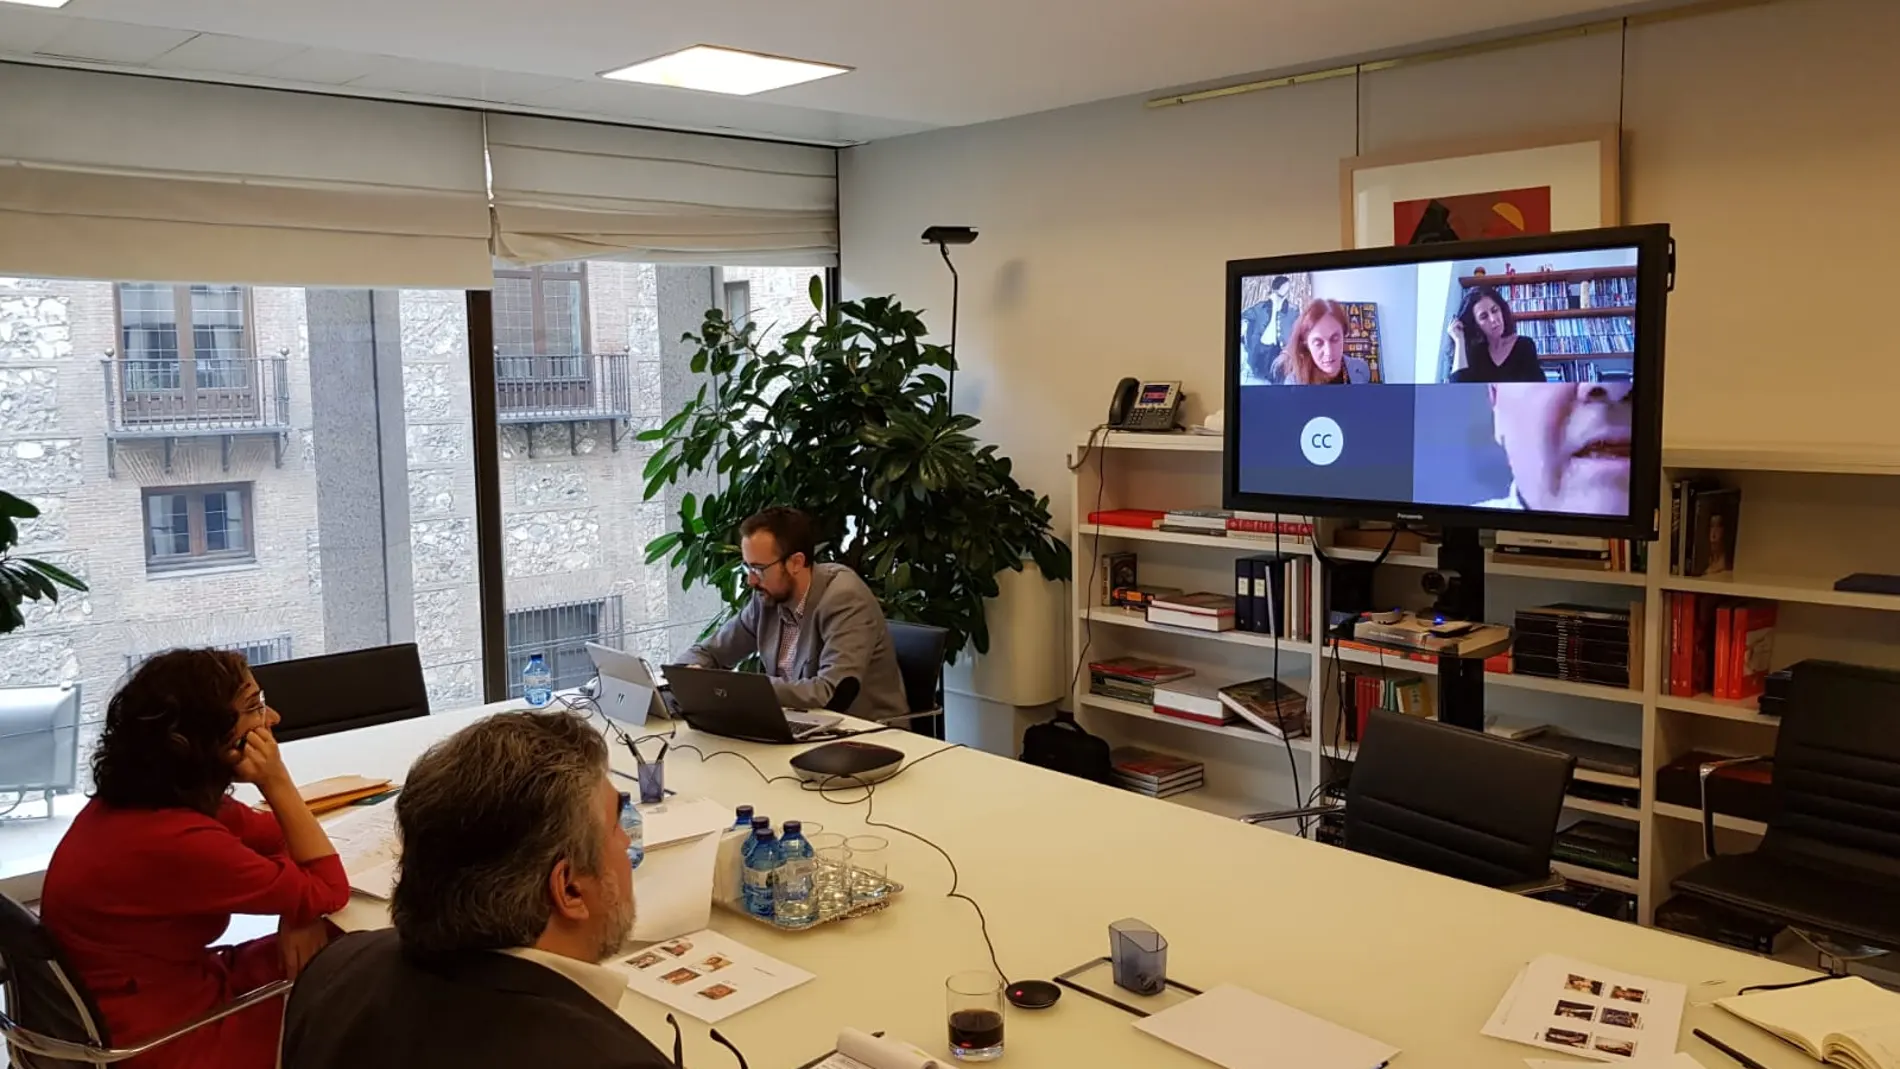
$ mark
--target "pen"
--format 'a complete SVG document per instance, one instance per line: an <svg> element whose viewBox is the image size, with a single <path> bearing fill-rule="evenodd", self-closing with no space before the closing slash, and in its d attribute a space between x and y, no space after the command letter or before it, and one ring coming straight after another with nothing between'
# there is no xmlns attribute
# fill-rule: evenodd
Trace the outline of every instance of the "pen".
<svg viewBox="0 0 1900 1069"><path fill-rule="evenodd" d="M1694 1035L1728 1056L1747 1069L1767 1069L1761 1063L1725 1043L1699 1028L1692 1031Z"/></svg>

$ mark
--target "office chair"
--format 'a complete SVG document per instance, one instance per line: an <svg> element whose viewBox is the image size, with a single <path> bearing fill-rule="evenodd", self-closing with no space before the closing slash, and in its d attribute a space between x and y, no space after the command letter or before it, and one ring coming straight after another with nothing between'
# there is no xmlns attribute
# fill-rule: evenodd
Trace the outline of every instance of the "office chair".
<svg viewBox="0 0 1900 1069"><path fill-rule="evenodd" d="M948 630L936 626L889 620L888 625L910 712L903 716L887 718L884 723L906 721L917 731L919 721L927 721L920 732L936 738L943 738L943 672Z"/></svg>
<svg viewBox="0 0 1900 1069"><path fill-rule="evenodd" d="M5 994L5 1011L0 1013L0 1040L4 1040L11 1064L19 1069L63 1069L114 1064L144 1054L189 1033L262 1002L285 995L293 986L289 980L274 981L166 1032L133 1045L115 1047L92 997L72 974L50 934L33 913L9 897L0 895L0 988Z"/></svg>
<svg viewBox="0 0 1900 1069"><path fill-rule="evenodd" d="M278 741L290 741L427 715L430 709L417 645L402 644L264 664L251 668L254 677L272 708L283 718L273 732Z"/></svg>
<svg viewBox="0 0 1900 1069"><path fill-rule="evenodd" d="M1534 894L1561 888L1565 881L1551 872L1550 861L1559 819L1575 765L1574 757L1476 731L1377 709L1368 718L1343 805L1345 846L1353 851L1518 894ZM1330 814L1341 807L1323 806L1278 813L1255 814L1241 818L1252 824Z"/></svg>
<svg viewBox="0 0 1900 1069"><path fill-rule="evenodd" d="M1782 720L1773 757L1772 806L1765 834L1753 853L1718 855L1714 835L1715 815L1708 803L1707 778L1716 768L1740 761L1712 762L1702 770L1705 861L1673 880L1674 891L1744 914L1787 924L1819 951L1830 972L1843 970L1846 962L1900 949L1900 672L1810 660L1794 667L1788 708Z"/></svg>

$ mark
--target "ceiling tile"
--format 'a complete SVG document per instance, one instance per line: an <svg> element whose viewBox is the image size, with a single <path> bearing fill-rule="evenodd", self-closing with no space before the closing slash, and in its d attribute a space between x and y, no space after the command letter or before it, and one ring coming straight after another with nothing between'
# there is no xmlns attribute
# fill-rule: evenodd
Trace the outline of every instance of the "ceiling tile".
<svg viewBox="0 0 1900 1069"><path fill-rule="evenodd" d="M78 59L101 63L144 65L198 35L190 31L177 30L83 19L71 19L69 25L37 49L37 53L52 57Z"/></svg>
<svg viewBox="0 0 1900 1069"><path fill-rule="evenodd" d="M22 55L32 55L73 21L70 17L46 11L0 4L0 52Z"/></svg>
<svg viewBox="0 0 1900 1069"><path fill-rule="evenodd" d="M559 95L573 85L575 80L541 75L498 71L483 71L480 100L531 105L538 105Z"/></svg>
<svg viewBox="0 0 1900 1069"><path fill-rule="evenodd" d="M379 56L376 65L369 71L348 83L351 89L371 89L439 97L470 99L479 98L482 92L484 71L471 67Z"/></svg>
<svg viewBox="0 0 1900 1069"><path fill-rule="evenodd" d="M386 57L310 47L279 62L271 64L252 73L281 80L334 86L348 83L369 73Z"/></svg>
<svg viewBox="0 0 1900 1069"><path fill-rule="evenodd" d="M242 74L251 74L303 51L303 46L206 33L195 37L152 61L150 66L160 69L196 72Z"/></svg>

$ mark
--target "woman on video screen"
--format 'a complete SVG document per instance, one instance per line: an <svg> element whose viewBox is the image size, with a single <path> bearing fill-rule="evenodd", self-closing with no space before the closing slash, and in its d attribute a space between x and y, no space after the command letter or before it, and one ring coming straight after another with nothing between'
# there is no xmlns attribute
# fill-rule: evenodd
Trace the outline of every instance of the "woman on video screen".
<svg viewBox="0 0 1900 1069"><path fill-rule="evenodd" d="M1452 347L1452 369L1448 381L1456 383L1546 382L1535 343L1517 335L1515 317L1508 304L1494 287L1479 284L1466 291L1458 312L1447 331Z"/></svg>
<svg viewBox="0 0 1900 1069"><path fill-rule="evenodd" d="M1371 382L1371 367L1365 359L1348 355L1345 349L1347 314L1341 306L1331 300L1315 299L1308 303L1294 324L1291 340L1273 364L1275 379L1287 385L1337 384L1362 384Z"/></svg>

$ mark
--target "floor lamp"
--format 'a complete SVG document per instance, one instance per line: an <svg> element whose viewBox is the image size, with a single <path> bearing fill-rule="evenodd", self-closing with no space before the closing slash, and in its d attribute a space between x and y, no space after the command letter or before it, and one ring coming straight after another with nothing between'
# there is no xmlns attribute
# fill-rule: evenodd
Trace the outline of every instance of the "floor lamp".
<svg viewBox="0 0 1900 1069"><path fill-rule="evenodd" d="M952 366L949 373L948 394L950 411L954 412L956 350L959 303L960 278L949 251L951 245L961 246L971 244L979 237L975 228L956 226L931 226L922 233L923 243L937 245L952 276L953 284L952 329L949 349L952 357Z"/></svg>

